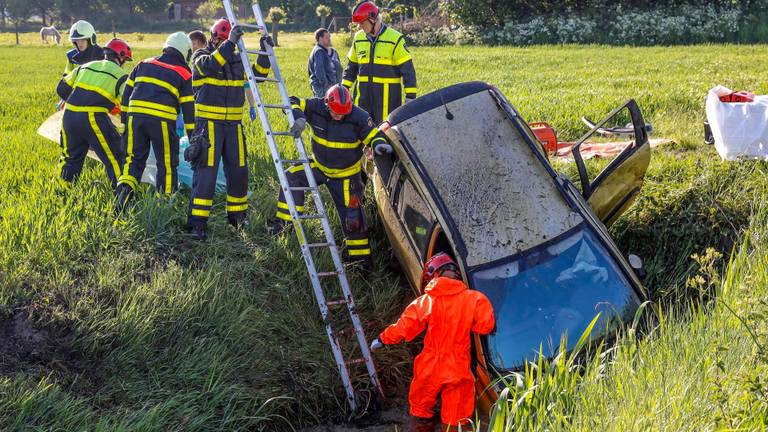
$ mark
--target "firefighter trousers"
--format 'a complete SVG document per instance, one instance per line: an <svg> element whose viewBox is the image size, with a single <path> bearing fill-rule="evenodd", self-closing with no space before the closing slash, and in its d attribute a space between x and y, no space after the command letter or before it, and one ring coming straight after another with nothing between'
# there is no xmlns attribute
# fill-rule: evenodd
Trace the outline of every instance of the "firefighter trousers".
<svg viewBox="0 0 768 432"><path fill-rule="evenodd" d="M155 182L156 190L161 193L168 194L175 192L178 186L177 169L179 162L179 138L176 131L175 122L150 116L129 114L126 131L123 137L123 146L126 156L124 171L118 183L127 185L135 191L144 172L150 148L154 151L157 169Z"/></svg>
<svg viewBox="0 0 768 432"><path fill-rule="evenodd" d="M62 128L60 138L60 146L63 150L59 165L59 174L62 179L68 182L72 182L81 174L84 162L89 149L93 150L104 165L106 174L114 188L121 173L124 161L124 156L120 147L120 136L106 113L96 112L74 112L68 110L64 112Z"/></svg>
<svg viewBox="0 0 768 432"><path fill-rule="evenodd" d="M370 259L371 255L367 227L362 206L362 200L364 187L359 173L349 177L341 178L328 178L313 161L310 165L314 176L318 185L326 185L337 210L345 238L345 258L349 261L365 261ZM308 187L308 180L302 164L292 166L285 171L290 187ZM291 221L289 210L282 190L278 200L276 217L284 221ZM298 213L304 212L305 195L303 191L294 191L292 194Z"/></svg>
<svg viewBox="0 0 768 432"><path fill-rule="evenodd" d="M247 208L248 175L246 142L241 122L219 122L197 118L195 126L195 134L203 134L209 143L209 147L202 166L194 168L192 194L189 207L188 228L196 227L205 228L209 217L215 191L219 162L223 160L227 189L227 195L226 208L229 222L234 225L239 226L245 219Z"/></svg>

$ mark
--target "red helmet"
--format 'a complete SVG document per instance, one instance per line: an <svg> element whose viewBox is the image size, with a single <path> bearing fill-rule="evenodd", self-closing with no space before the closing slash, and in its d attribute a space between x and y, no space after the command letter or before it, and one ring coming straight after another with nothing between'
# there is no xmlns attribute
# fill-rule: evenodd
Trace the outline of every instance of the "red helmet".
<svg viewBox="0 0 768 432"><path fill-rule="evenodd" d="M364 1L354 6L352 13L352 21L358 24L370 19L374 20L378 17L379 13L379 9L373 2L369 1Z"/></svg>
<svg viewBox="0 0 768 432"><path fill-rule="evenodd" d="M132 61L132 52L130 47L124 40L120 39L113 39L106 44L105 49L111 50L114 54L117 60L122 64L127 61Z"/></svg>
<svg viewBox="0 0 768 432"><path fill-rule="evenodd" d="M221 39L219 40L224 40L228 39L232 27L229 21L225 18L221 18L212 25L210 29L211 37Z"/></svg>
<svg viewBox="0 0 768 432"><path fill-rule="evenodd" d="M339 84L336 84L327 90L324 100L327 107L331 113L338 115L348 115L352 110L353 102L349 90L345 87Z"/></svg>
<svg viewBox="0 0 768 432"><path fill-rule="evenodd" d="M422 275L422 287L432 280L434 278L440 275L446 266L451 266L454 271L458 272L458 266L454 260L447 254L443 252L441 252L434 255L425 263Z"/></svg>

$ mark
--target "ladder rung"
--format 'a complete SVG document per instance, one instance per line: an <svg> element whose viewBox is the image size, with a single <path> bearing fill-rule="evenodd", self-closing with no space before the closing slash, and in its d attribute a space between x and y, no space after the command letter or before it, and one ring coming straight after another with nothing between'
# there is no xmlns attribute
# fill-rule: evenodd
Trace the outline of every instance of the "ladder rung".
<svg viewBox="0 0 768 432"><path fill-rule="evenodd" d="M325 218L325 215L321 214L302 214L298 216L300 220L301 219L321 219Z"/></svg>
<svg viewBox="0 0 768 432"><path fill-rule="evenodd" d="M326 302L326 305L329 306L336 306L346 304L349 302L345 299L341 299L343 300L338 300L330 301Z"/></svg>
<svg viewBox="0 0 768 432"><path fill-rule="evenodd" d="M284 164L301 164L310 163L312 162L308 160L298 159L293 160L289 159L281 159L280 162Z"/></svg>
<svg viewBox="0 0 768 432"><path fill-rule="evenodd" d="M363 358L359 358L361 359L355 359L348 362L350 364L359 364L364 363L367 361Z"/></svg>
<svg viewBox="0 0 768 432"><path fill-rule="evenodd" d="M266 108L281 109L291 109L291 106L287 105L283 105L267 104L262 105Z"/></svg>
<svg viewBox="0 0 768 432"><path fill-rule="evenodd" d="M276 79L268 77L254 77L254 80L258 82L268 82L279 83L280 81Z"/></svg>
<svg viewBox="0 0 768 432"><path fill-rule="evenodd" d="M305 191L303 192L311 191L315 191L319 190L317 188L309 187L289 187L288 189L292 191Z"/></svg>
<svg viewBox="0 0 768 432"><path fill-rule="evenodd" d="M332 245L333 244L329 243L325 242L327 243L312 243L305 245L310 248L314 248L331 247Z"/></svg>
<svg viewBox="0 0 768 432"><path fill-rule="evenodd" d="M273 136L288 136L293 137L293 134L290 132L271 132Z"/></svg>
<svg viewBox="0 0 768 432"><path fill-rule="evenodd" d="M239 23L238 24L240 27L256 29L263 29L264 27L257 25L253 24Z"/></svg>
<svg viewBox="0 0 768 432"><path fill-rule="evenodd" d="M333 272L319 272L317 273L318 277L325 277L338 276L339 273L335 271L331 271Z"/></svg>
<svg viewBox="0 0 768 432"><path fill-rule="evenodd" d="M255 55L269 55L269 53L265 51L257 50L246 50L247 53Z"/></svg>

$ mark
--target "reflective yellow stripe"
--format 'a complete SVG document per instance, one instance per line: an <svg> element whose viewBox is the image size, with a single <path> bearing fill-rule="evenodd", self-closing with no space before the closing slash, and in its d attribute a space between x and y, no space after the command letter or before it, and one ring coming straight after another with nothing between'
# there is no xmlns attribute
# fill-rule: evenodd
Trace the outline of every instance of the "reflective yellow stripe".
<svg viewBox="0 0 768 432"><path fill-rule="evenodd" d="M326 147L340 149L356 149L362 142L358 140L352 143L347 143L334 141L330 141L312 134L311 133L311 138L317 143Z"/></svg>
<svg viewBox="0 0 768 432"><path fill-rule="evenodd" d="M344 204L347 208L349 206L350 198L350 190L349 185L350 187L350 180L346 178L343 182L343 186Z"/></svg>
<svg viewBox="0 0 768 432"><path fill-rule="evenodd" d="M220 65L223 66L226 62L226 61L219 51L217 49L215 52L214 50L213 56Z"/></svg>
<svg viewBox="0 0 768 432"><path fill-rule="evenodd" d="M191 214L192 216L209 217L210 213L210 210L192 209Z"/></svg>
<svg viewBox="0 0 768 432"><path fill-rule="evenodd" d="M353 82L346 79L343 79L342 84L344 86L350 88L352 87L354 83Z"/></svg>
<svg viewBox="0 0 768 432"><path fill-rule="evenodd" d="M128 120L127 131L128 135L127 140L126 162L125 166L127 171L133 159L134 153L133 149L134 145L133 126L132 128L133 121L133 117L129 115Z"/></svg>
<svg viewBox="0 0 768 432"><path fill-rule="evenodd" d="M169 83L152 77L143 76L137 78L136 81L138 83L147 83L159 86L164 88L168 90L178 98L180 97L178 89Z"/></svg>
<svg viewBox="0 0 768 432"><path fill-rule="evenodd" d="M193 205L207 206L209 207L213 205L213 200L211 199L194 198L193 201Z"/></svg>
<svg viewBox="0 0 768 432"><path fill-rule="evenodd" d="M382 120L387 118L389 113L389 93L390 85L384 85L383 88L383 93L382 100L383 98L382 113Z"/></svg>
<svg viewBox="0 0 768 432"><path fill-rule="evenodd" d="M236 114L222 114L210 113L203 111L196 111L195 116L199 118L211 120L230 121L238 121L242 120L242 113Z"/></svg>
<svg viewBox="0 0 768 432"><path fill-rule="evenodd" d="M65 160L69 158L69 154L67 148L67 138L65 130L62 127L61 132L62 148L63 154L60 159L57 169L60 177L62 175L64 166Z"/></svg>
<svg viewBox="0 0 768 432"><path fill-rule="evenodd" d="M365 246L369 244L369 240L367 239L353 240L347 239L346 241L346 245L349 246Z"/></svg>
<svg viewBox="0 0 768 432"><path fill-rule="evenodd" d="M65 105L65 109L74 112L100 113L105 113L109 114L110 110L104 107L90 106L76 106L68 103Z"/></svg>
<svg viewBox="0 0 768 432"><path fill-rule="evenodd" d="M171 156L170 143L168 129L168 122L161 122L162 128L163 141L164 157L164 163L166 172L165 175L165 194L172 194L172 175Z"/></svg>
<svg viewBox="0 0 768 432"><path fill-rule="evenodd" d="M226 209L227 209L228 212L232 212L243 211L247 210L248 205L247 204L244 204L240 205L227 205Z"/></svg>
<svg viewBox="0 0 768 432"><path fill-rule="evenodd" d="M107 156L108 160L112 167L116 177L120 177L122 173L120 167L113 154L101 130L96 121L95 114L91 111L88 116L90 124L103 150Z"/></svg>
<svg viewBox="0 0 768 432"><path fill-rule="evenodd" d="M108 100L116 105L121 104L114 94L110 94L109 92L102 88L82 83L83 82L79 82L74 85L74 88L82 88L82 89L94 92L104 97Z"/></svg>
<svg viewBox="0 0 768 432"><path fill-rule="evenodd" d="M245 164L245 152L242 125L238 123L238 146L239 162L239 166L244 168Z"/></svg>
<svg viewBox="0 0 768 432"><path fill-rule="evenodd" d="M247 196L241 197L235 197L228 195L227 196L227 202L232 203L246 203L247 201Z"/></svg>
<svg viewBox="0 0 768 432"><path fill-rule="evenodd" d="M397 65L394 59L390 58L381 58L377 56L375 57L374 58L374 64L384 65L393 66Z"/></svg>
<svg viewBox="0 0 768 432"><path fill-rule="evenodd" d="M404 90L404 92L408 94L412 93L416 93L418 92L418 88L416 87L405 87Z"/></svg>
<svg viewBox="0 0 768 432"><path fill-rule="evenodd" d="M366 145L369 145L371 141L378 133L379 132L377 128L375 128L370 131L370 133L363 139L363 143Z"/></svg>
<svg viewBox="0 0 768 432"><path fill-rule="evenodd" d="M198 109L205 111L216 113L242 114L243 110L243 107L226 107L214 106L201 104L197 104L194 106Z"/></svg>
<svg viewBox="0 0 768 432"><path fill-rule="evenodd" d="M189 124L185 124L185 129L188 131L194 130L195 126L195 124L193 123Z"/></svg>
<svg viewBox="0 0 768 432"><path fill-rule="evenodd" d="M148 108L160 111L168 114L177 115L178 113L176 107L147 101L135 99L131 99L128 107L137 107Z"/></svg>
<svg viewBox="0 0 768 432"><path fill-rule="evenodd" d="M122 174L118 180L118 184L125 184L129 186L132 190L134 190L138 188L138 180L134 177L126 173ZM125 170L127 171L127 167Z"/></svg>
<svg viewBox="0 0 768 432"><path fill-rule="evenodd" d="M126 87L127 86L133 87L135 83L133 80L129 79L127 79L125 85L126 83Z"/></svg>
<svg viewBox="0 0 768 432"><path fill-rule="evenodd" d="M188 95L190 96L184 96L180 97L179 102L182 103L194 102L194 100L195 100L193 95Z"/></svg>
<svg viewBox="0 0 768 432"><path fill-rule="evenodd" d="M278 201L277 203L277 207L280 209L289 210L288 204L283 202ZM303 212L305 208L306 207L302 206L296 205L296 210L299 212Z"/></svg>
<svg viewBox="0 0 768 432"><path fill-rule="evenodd" d="M159 111L154 109L149 108L135 107L128 107L128 114L143 114L164 119L168 120L175 121L177 116L176 114L170 114L163 111Z"/></svg>
<svg viewBox="0 0 768 432"><path fill-rule="evenodd" d="M278 211L276 214L276 217L283 220L287 221L291 221L292 220L290 215L287 215L283 213Z"/></svg>
<svg viewBox="0 0 768 432"><path fill-rule="evenodd" d="M405 63L410 60L412 60L412 57L408 55L406 55L399 59L393 59L392 64L394 66L399 66Z"/></svg>
<svg viewBox="0 0 768 432"><path fill-rule="evenodd" d="M270 69L271 68L266 68L261 66L257 63L254 63L255 69L259 74L267 75L269 73Z"/></svg>
<svg viewBox="0 0 768 432"><path fill-rule="evenodd" d="M390 78L363 76L359 76L358 79L359 82L370 82L382 84L401 84L401 78Z"/></svg>
<svg viewBox="0 0 768 432"><path fill-rule="evenodd" d="M348 249L347 252L349 256L353 256L370 255L371 253L371 249L367 248L369 249L359 249L361 250L353 249Z"/></svg>
<svg viewBox="0 0 768 432"><path fill-rule="evenodd" d="M354 165L348 168L340 169L329 168L317 163L317 167L327 176L333 178L339 178L348 177L356 174L361 171L361 163L358 162Z"/></svg>
<svg viewBox="0 0 768 432"><path fill-rule="evenodd" d="M214 166L215 141L215 125L212 121L208 121L208 135L209 139L208 162L208 166Z"/></svg>
<svg viewBox="0 0 768 432"><path fill-rule="evenodd" d="M242 80L222 80L208 77L199 79L193 81L193 87L198 87L204 85L225 86L242 87L246 81Z"/></svg>

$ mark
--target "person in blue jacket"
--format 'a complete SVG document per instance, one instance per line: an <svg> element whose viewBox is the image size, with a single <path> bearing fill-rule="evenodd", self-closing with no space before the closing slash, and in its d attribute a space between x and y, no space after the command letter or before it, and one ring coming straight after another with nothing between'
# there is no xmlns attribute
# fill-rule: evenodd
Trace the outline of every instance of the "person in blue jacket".
<svg viewBox="0 0 768 432"><path fill-rule="evenodd" d="M332 46L331 36L328 30L324 28L319 28L315 33L316 44L309 57L308 68L311 89L315 97L320 98L324 98L328 89L341 82L343 69L342 69L338 53Z"/></svg>

